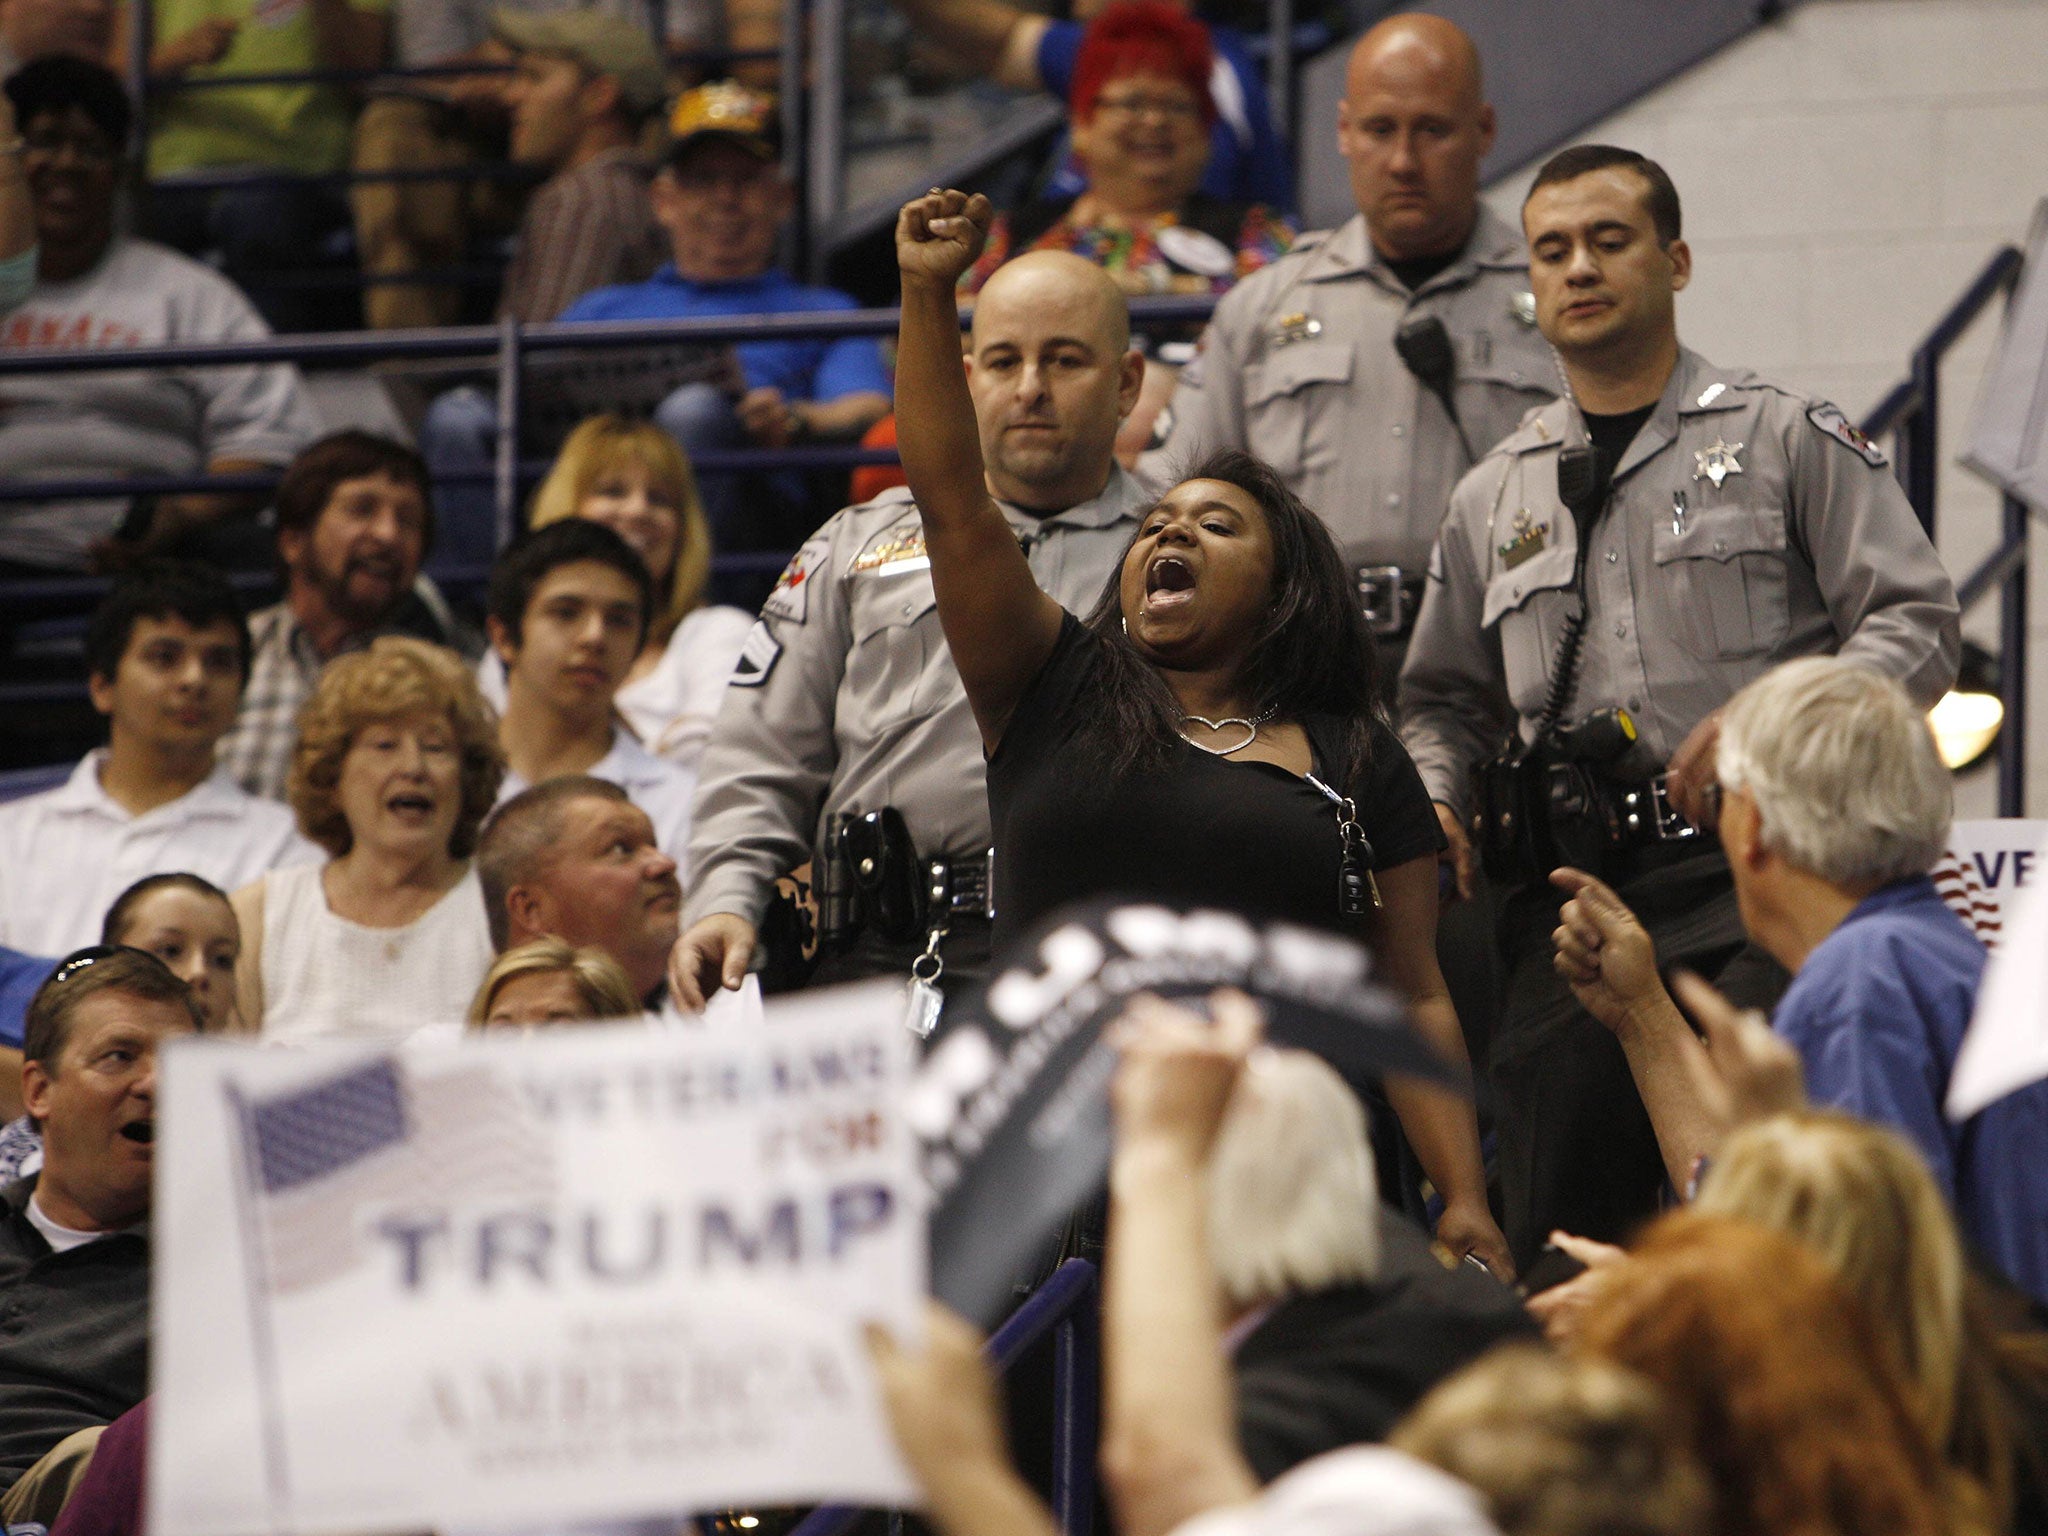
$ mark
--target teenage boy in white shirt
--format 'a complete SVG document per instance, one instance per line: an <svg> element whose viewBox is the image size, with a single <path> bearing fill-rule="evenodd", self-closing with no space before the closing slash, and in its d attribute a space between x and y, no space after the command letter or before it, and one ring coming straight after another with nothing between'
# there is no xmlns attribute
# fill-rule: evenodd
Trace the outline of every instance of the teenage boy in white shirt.
<svg viewBox="0 0 2048 1536"><path fill-rule="evenodd" d="M499 558L490 579L489 639L506 670L506 700L499 733L508 764L499 804L530 786L568 774L587 774L619 784L652 821L660 849L680 863L687 848L695 775L648 753L617 718L612 703L644 641L652 616L653 583L642 560L618 535L600 524L572 518L530 532L513 542Z"/></svg>
<svg viewBox="0 0 2048 1536"><path fill-rule="evenodd" d="M106 909L121 891L145 875L187 871L231 891L276 867L320 856L300 835L287 807L247 796L215 762L216 745L235 719L249 664L249 637L242 604L226 580L204 567L183 562L148 561L118 580L94 616L86 636L92 701L109 722L109 745L83 758L66 784L0 807L0 945L33 954L58 955L97 941Z"/></svg>

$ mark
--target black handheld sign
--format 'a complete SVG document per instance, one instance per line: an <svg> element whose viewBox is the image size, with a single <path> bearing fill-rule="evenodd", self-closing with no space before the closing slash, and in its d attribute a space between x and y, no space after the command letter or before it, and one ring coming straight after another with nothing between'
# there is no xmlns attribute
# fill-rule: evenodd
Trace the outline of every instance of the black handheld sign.
<svg viewBox="0 0 2048 1536"><path fill-rule="evenodd" d="M930 1233L934 1295L986 1327L1009 1311L1015 1281L1076 1208L1104 1187L1112 1138L1108 1091L1116 1057L1101 1036L1132 996L1142 992L1199 1003L1220 986L1242 989L1263 1005L1270 1043L1312 1051L1357 1086L1392 1072L1464 1089L1465 1074L1439 1058L1412 1029L1402 1002L1369 979L1372 958L1363 945L1338 935L1211 910L1182 911L1153 902L1109 899L1064 907L1012 948L981 995L952 1017L918 1073L908 1112L922 1143L925 1175L933 1201Z"/></svg>

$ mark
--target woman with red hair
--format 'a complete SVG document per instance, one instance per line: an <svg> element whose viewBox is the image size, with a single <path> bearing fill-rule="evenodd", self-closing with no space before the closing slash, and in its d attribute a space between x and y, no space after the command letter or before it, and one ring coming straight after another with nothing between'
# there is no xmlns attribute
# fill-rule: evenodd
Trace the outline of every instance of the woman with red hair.
<svg viewBox="0 0 2048 1536"><path fill-rule="evenodd" d="M1683 1212L1658 1221L1596 1290L1576 1343L1581 1351L1636 1371L1663 1389L1711 1483L1714 1536L1944 1536L1979 1530L1970 1491L1943 1466L1870 1319L1817 1255L1788 1236L1742 1221Z"/></svg>
<svg viewBox="0 0 2048 1536"><path fill-rule="evenodd" d="M962 291L973 294L1004 259L1028 249L1071 250L1104 267L1131 294L1222 292L1287 250L1294 230L1275 210L1262 203L1227 202L1199 191L1217 112L1209 87L1213 58L1207 27L1163 0L1120 0L1104 9L1089 26L1077 59L1069 100L1073 152L1087 174L1088 189L1071 199L1035 202L997 219L980 262L963 278Z"/></svg>

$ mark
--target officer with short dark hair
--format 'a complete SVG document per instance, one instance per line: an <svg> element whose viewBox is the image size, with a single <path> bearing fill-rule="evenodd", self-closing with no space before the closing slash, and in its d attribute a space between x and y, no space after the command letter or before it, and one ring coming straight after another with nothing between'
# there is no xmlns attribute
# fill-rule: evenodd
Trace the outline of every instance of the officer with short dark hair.
<svg viewBox="0 0 2048 1536"><path fill-rule="evenodd" d="M1706 838L1718 709L1740 688L1788 657L1834 652L1897 678L1924 707L1953 682L1960 646L1955 590L1880 452L1833 407L1710 363L1679 345L1674 301L1692 271L1675 192L1661 167L1630 151L1587 145L1558 154L1540 171L1522 211L1539 326L1560 357L1571 394L1530 417L1458 484L1399 686L1403 736L1439 809L1463 881L1476 828L1488 869L1515 889L1504 920L1511 977L1491 1060L1507 1237L1525 1269L1554 1227L1613 1241L1654 1210L1664 1177L1656 1143L1615 1037L1579 1009L1550 963L1558 899L1544 879L1560 863L1598 869L1649 927L1661 956L1707 975L1743 1004L1768 1005L1785 974L1745 942L1724 857Z"/></svg>

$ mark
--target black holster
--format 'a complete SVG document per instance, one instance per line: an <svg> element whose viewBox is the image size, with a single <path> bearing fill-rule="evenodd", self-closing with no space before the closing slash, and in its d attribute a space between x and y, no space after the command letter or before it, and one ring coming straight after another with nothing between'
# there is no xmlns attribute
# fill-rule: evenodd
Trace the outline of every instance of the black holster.
<svg viewBox="0 0 2048 1536"><path fill-rule="evenodd" d="M841 953L864 933L875 933L894 944L923 943L927 930L927 902L924 877L916 849L901 813L891 806L872 812L834 816L816 867L821 953Z"/></svg>
<svg viewBox="0 0 2048 1536"><path fill-rule="evenodd" d="M1473 831L1487 876L1505 887L1541 886L1553 869L1567 865L1598 874L1622 840L1596 770L1585 763L1562 758L1544 742L1525 750L1504 752L1475 769Z"/></svg>

